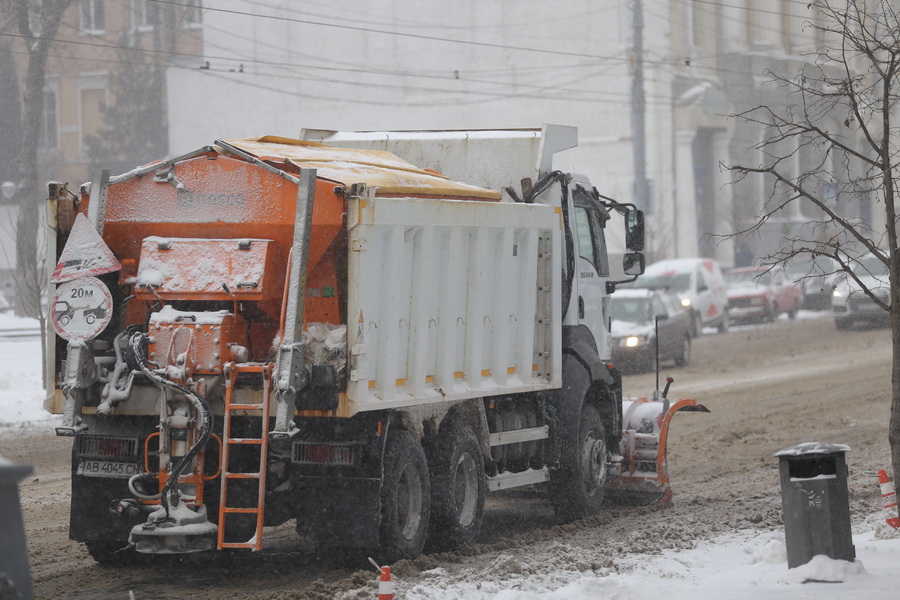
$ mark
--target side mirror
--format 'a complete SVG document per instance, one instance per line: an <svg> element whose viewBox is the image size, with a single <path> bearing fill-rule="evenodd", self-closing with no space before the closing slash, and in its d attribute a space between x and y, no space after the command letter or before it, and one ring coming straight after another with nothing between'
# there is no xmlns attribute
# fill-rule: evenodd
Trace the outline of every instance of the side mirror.
<svg viewBox="0 0 900 600"><path fill-rule="evenodd" d="M624 254L623 259L623 270L626 275L635 277L644 273L645 267L645 256L640 252L629 252Z"/></svg>
<svg viewBox="0 0 900 600"><path fill-rule="evenodd" d="M625 216L625 224L626 246L629 251L639 252L644 250L644 214L641 210L631 209L626 211Z"/></svg>

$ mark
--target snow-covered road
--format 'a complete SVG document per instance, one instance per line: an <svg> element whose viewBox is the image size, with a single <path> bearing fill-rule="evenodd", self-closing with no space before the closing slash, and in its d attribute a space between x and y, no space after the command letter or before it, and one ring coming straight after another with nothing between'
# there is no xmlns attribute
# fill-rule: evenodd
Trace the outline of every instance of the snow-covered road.
<svg viewBox="0 0 900 600"><path fill-rule="evenodd" d="M674 395L695 397L713 409L711 415L679 415L672 432L670 459L676 498L671 508L611 508L602 514L570 525L552 526L552 513L539 493L493 499L482 543L455 553L426 556L394 564L397 598L499 600L616 598L620 600L742 598L897 599L895 574L900 554L900 539L875 539L873 532L883 521L873 469L885 466L890 366L889 331L883 330L836 332L827 319L811 319L706 336L696 341L692 365L662 373L675 376ZM68 441L52 435L54 419L41 410L40 343L36 339L0 339L0 454L36 465L36 474L20 485L37 598L127 598L130 590L138 598L368 599L376 596L376 574L361 563L322 562L300 548L290 527L272 531L263 552L228 556L209 553L157 566L140 565L115 571L95 565L79 545L67 540L68 484ZM857 564L821 559L803 568L788 570L784 552L775 450L812 439L850 444L850 481ZM652 389L655 375L626 377L626 394L642 395ZM802 583L808 579L844 581L840 583Z"/></svg>

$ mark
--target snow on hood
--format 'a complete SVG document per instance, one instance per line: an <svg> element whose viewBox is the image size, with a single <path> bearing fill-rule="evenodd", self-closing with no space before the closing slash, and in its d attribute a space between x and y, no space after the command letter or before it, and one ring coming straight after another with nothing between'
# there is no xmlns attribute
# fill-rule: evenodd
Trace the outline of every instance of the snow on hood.
<svg viewBox="0 0 900 600"><path fill-rule="evenodd" d="M766 286L757 284L753 282L735 282L726 285L726 292L729 297L733 297L749 295L757 295L764 294L766 290Z"/></svg>
<svg viewBox="0 0 900 600"><path fill-rule="evenodd" d="M619 338L632 335L639 336L650 336L654 334L654 327L652 323L646 322L636 322L617 320L611 321L611 335L615 338Z"/></svg>

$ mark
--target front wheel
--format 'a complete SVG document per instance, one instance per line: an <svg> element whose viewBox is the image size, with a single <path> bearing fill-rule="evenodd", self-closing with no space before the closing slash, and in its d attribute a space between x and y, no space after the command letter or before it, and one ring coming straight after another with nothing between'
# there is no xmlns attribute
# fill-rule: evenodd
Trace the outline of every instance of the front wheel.
<svg viewBox="0 0 900 600"><path fill-rule="evenodd" d="M690 361L691 351L691 339L689 335L685 334L683 337L680 354L675 359L676 366L682 367L687 365Z"/></svg>
<svg viewBox="0 0 900 600"><path fill-rule="evenodd" d="M793 307L788 312L788 317L791 321L792 320L796 319L796 317L800 308L800 303L795 303Z"/></svg>
<svg viewBox="0 0 900 600"><path fill-rule="evenodd" d="M701 315L697 311L692 312L693 322L693 332L695 337L698 337L702 335L703 324Z"/></svg>
<svg viewBox="0 0 900 600"><path fill-rule="evenodd" d="M606 433L597 408L586 404L582 409L577 440L580 442L573 447L573 455L561 457L561 464L555 477L551 477L551 492L555 513L562 521L570 521L599 512L603 502L608 475L608 466L611 456L607 443Z"/></svg>
<svg viewBox="0 0 900 600"><path fill-rule="evenodd" d="M386 562L414 558L421 554L425 544L430 514L430 485L426 457L418 439L408 431L399 431L388 440L384 458L384 472L381 494L381 511L380 544Z"/></svg>
<svg viewBox="0 0 900 600"><path fill-rule="evenodd" d="M718 329L719 333L727 333L730 328L730 315L726 309L722 322L719 324Z"/></svg>
<svg viewBox="0 0 900 600"><path fill-rule="evenodd" d="M440 432L431 449L430 473L431 477L431 512L429 528L429 545L436 549L447 550L456 548L475 539L481 528L487 486L482 453L476 437L468 427L457 425Z"/></svg>

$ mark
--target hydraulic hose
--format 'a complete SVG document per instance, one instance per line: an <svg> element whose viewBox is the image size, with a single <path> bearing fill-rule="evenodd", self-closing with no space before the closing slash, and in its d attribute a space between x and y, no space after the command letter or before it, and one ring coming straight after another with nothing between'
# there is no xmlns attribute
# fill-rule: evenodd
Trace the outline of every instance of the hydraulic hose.
<svg viewBox="0 0 900 600"><path fill-rule="evenodd" d="M168 518L169 510L167 494L172 490L177 483L179 477L185 468L207 443L214 427L214 419L209 406L205 399L185 387L167 379L150 368L150 364L144 352L143 341L147 336L139 332L130 337L130 344L141 371L157 385L174 390L186 397L196 411L200 426L198 438L185 455L174 466L168 480L160 493L160 500Z"/></svg>

